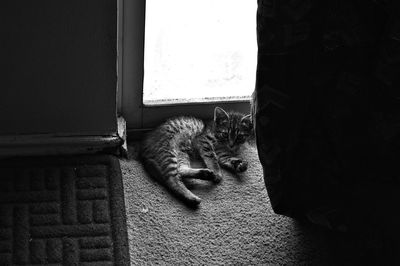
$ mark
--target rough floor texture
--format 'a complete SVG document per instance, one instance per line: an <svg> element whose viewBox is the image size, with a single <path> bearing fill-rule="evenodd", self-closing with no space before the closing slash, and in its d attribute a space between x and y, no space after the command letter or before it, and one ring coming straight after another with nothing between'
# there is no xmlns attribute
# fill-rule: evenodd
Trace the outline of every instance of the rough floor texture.
<svg viewBox="0 0 400 266"><path fill-rule="evenodd" d="M198 210L193 210L188 208L172 196L161 186L149 177L139 162L134 159L121 161L125 191L131 261L132 265L151 265L155 264L170 265L352 265L365 264L366 254L358 248L359 244L348 236L325 231L273 213L268 198L262 177L262 172L255 148L249 145L244 151L244 156L249 162L249 170L240 176L234 176L224 171L224 181L217 185L204 182L191 189L203 199ZM130 146L131 152L135 148Z"/></svg>

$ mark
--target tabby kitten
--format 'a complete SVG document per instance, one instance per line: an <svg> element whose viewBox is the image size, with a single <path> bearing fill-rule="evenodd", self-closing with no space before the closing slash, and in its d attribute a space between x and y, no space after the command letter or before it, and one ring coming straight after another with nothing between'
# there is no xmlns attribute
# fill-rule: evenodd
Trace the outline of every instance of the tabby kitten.
<svg viewBox="0 0 400 266"><path fill-rule="evenodd" d="M212 181L216 183L220 182L222 178L221 167L236 173L247 171L247 162L237 156L240 147L251 134L252 128L250 115L245 115L235 112L227 112L217 106L214 111L214 117L213 121L206 123L199 119L191 117L179 117L170 119L158 127L147 136L142 143L141 148L140 156L145 167L149 174L162 183L175 194L188 204L193 205L198 205L202 200L190 191L182 181L186 178L194 178ZM201 161L205 167L201 168L191 168L191 161L195 159Z"/></svg>

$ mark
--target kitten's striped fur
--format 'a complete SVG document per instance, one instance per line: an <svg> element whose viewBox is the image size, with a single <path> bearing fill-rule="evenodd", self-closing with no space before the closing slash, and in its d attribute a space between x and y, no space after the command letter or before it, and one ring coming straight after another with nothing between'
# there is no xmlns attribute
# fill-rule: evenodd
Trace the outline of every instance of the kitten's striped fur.
<svg viewBox="0 0 400 266"><path fill-rule="evenodd" d="M185 202L192 205L198 205L202 200L190 191L184 184L182 180L185 178L195 178L213 181L217 183L221 181L222 176L220 166L234 172L242 172L247 170L247 162L237 156L240 145L244 143L251 133L252 128L250 115L245 115L234 112L225 112L222 108L216 107L214 113L214 119L209 124L199 119L191 117L179 117L170 119L158 127L148 135L143 141L140 155L146 169L152 176L162 183ZM190 162L193 158L200 160L204 163L205 168L192 168Z"/></svg>

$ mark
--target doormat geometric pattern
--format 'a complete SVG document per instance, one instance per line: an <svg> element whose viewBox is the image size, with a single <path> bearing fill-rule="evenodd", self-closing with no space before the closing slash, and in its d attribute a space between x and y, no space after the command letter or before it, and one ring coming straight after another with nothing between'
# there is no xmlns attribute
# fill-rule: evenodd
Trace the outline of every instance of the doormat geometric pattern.
<svg viewBox="0 0 400 266"><path fill-rule="evenodd" d="M35 264L68 265L129 265L129 257L124 199L121 171L118 159L112 156L102 155L90 155L92 156L15 158L0 161L0 265L31 265Z"/></svg>

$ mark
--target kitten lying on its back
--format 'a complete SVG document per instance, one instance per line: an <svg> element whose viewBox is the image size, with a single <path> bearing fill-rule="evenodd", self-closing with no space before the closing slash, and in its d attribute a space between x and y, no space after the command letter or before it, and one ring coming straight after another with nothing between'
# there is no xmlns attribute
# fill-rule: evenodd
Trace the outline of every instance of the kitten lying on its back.
<svg viewBox="0 0 400 266"><path fill-rule="evenodd" d="M190 191L181 180L187 178L196 178L216 182L220 182L222 177L220 166L234 172L242 172L247 170L247 161L237 157L239 146L244 143L251 133L252 128L250 115L245 115L234 112L225 112L222 108L216 107L214 113L214 117L213 121L207 124L199 119L191 117L179 117L170 119L158 127L143 140L140 157L148 173L162 183L185 202L192 205L198 205L202 200ZM199 158L207 168L192 168L190 162L191 158Z"/></svg>

